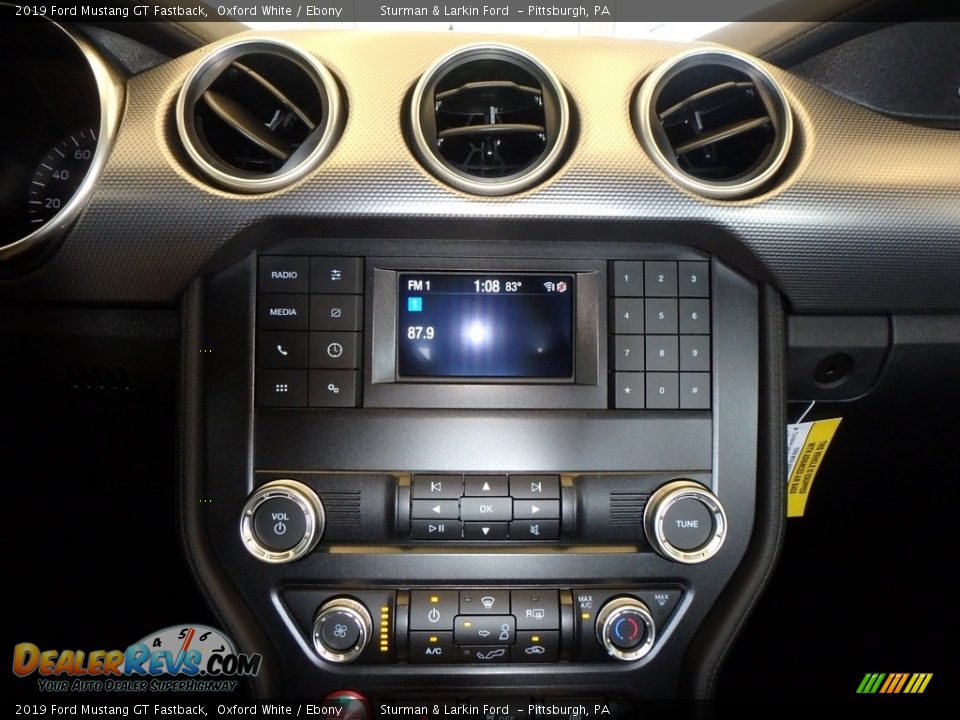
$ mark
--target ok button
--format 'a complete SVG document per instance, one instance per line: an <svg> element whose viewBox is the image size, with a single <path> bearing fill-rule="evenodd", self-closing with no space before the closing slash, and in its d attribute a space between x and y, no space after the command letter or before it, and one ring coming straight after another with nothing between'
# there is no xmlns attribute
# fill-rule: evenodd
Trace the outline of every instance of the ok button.
<svg viewBox="0 0 960 720"><path fill-rule="evenodd" d="M512 519L512 502L510 497L484 498L463 497L460 502L460 512L462 521L503 521Z"/></svg>

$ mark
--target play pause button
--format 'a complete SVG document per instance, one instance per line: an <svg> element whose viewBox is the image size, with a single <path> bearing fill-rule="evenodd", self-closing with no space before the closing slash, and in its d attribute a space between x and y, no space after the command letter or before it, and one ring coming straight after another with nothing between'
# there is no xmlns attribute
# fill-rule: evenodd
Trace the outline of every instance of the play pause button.
<svg viewBox="0 0 960 720"><path fill-rule="evenodd" d="M507 531L508 523L504 522L465 522L463 532L463 539L468 540L506 540L508 537Z"/></svg>
<svg viewBox="0 0 960 720"><path fill-rule="evenodd" d="M440 540L461 539L462 535L462 523L456 520L418 520L416 519L411 521L411 538L415 540Z"/></svg>

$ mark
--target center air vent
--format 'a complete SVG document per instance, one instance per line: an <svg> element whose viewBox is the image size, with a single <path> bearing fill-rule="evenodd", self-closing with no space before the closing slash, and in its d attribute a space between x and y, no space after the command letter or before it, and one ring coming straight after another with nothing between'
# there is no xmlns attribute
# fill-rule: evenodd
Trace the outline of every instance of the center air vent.
<svg viewBox="0 0 960 720"><path fill-rule="evenodd" d="M783 92L767 72L746 57L723 50L698 49L673 59L653 73L642 85L635 107L635 120L640 138L655 161L677 182L704 196L723 199L745 196L759 190L771 180L785 160L792 139L792 116Z"/></svg>
<svg viewBox="0 0 960 720"><path fill-rule="evenodd" d="M188 155L206 176L227 189L243 192L264 192L278 189L302 177L318 163L330 149L339 124L340 105L336 84L329 72L312 57L287 44L272 40L246 40L221 47L212 53L193 71L181 90L177 108L177 123L180 136Z"/></svg>
<svg viewBox="0 0 960 720"><path fill-rule="evenodd" d="M414 90L411 109L411 126L418 154L431 171L453 186L468 192L484 195L502 195L520 191L540 181L550 172L563 152L569 121L567 99L557 79L534 58L513 47L486 44L462 48L443 58L425 73Z"/></svg>

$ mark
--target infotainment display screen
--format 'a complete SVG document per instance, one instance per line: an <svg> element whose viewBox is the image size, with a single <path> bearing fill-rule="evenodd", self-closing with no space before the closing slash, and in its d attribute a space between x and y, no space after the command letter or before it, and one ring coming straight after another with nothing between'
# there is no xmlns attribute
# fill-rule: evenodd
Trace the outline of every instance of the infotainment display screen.
<svg viewBox="0 0 960 720"><path fill-rule="evenodd" d="M574 316L575 274L465 273L399 273L398 278L397 369L399 378L431 378L522 379L552 381L572 380L574 375Z"/></svg>

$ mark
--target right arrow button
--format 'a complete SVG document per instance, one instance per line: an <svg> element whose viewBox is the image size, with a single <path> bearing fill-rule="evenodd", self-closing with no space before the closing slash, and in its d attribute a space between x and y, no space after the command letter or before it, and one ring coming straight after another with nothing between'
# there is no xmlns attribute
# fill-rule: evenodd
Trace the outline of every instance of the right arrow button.
<svg viewBox="0 0 960 720"><path fill-rule="evenodd" d="M513 515L514 519L559 519L560 515L560 500L514 500L513 507Z"/></svg>

